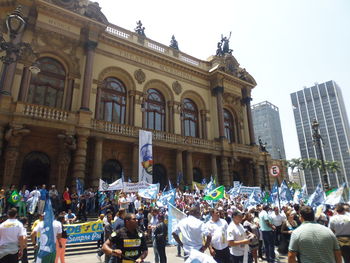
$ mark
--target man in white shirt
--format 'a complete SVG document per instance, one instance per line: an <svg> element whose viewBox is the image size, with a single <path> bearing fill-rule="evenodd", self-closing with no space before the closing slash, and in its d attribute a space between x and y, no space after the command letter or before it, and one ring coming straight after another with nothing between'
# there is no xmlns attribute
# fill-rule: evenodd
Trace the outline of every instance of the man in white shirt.
<svg viewBox="0 0 350 263"><path fill-rule="evenodd" d="M158 223L159 223L158 218L159 211L157 208L153 208L151 213L152 215L149 222L148 229L150 229L152 231L152 235L151 233L153 247L155 259L155 263L159 263L160 259L159 258L159 254L157 248L156 240L154 234L154 232Z"/></svg>
<svg viewBox="0 0 350 263"><path fill-rule="evenodd" d="M17 263L19 258L22 258L23 250L25 246L26 232L24 228L22 223L16 219L17 212L17 208L11 208L8 213L9 218L0 225L0 263Z"/></svg>
<svg viewBox="0 0 350 263"><path fill-rule="evenodd" d="M189 216L181 220L176 227L172 234L176 242L183 248L185 253L185 257L189 255L191 250L194 249L203 252L208 248L212 238L208 229L205 223L199 220L200 216L200 207L192 207L189 212ZM206 241L204 246L202 245L203 237L206 237ZM179 237L179 236L180 232L182 235L182 242Z"/></svg>
<svg viewBox="0 0 350 263"><path fill-rule="evenodd" d="M273 210L275 210L271 213L270 217L271 215L272 224L276 227L275 234L275 244L277 247L280 243L281 233L282 222L283 223L285 219L286 221L286 217L282 215L279 211L279 209L276 205Z"/></svg>
<svg viewBox="0 0 350 263"><path fill-rule="evenodd" d="M39 243L40 243L42 238L46 238L46 235L41 234L45 232L44 223L45 219L39 223L33 230L31 234L31 238L33 245L35 249L39 246L38 245L36 242L36 238L34 237L37 237L38 233L40 234ZM62 224L56 220L54 220L53 223L53 230L55 239L55 243L58 242L59 242L59 246L62 247L61 243L60 245L60 241L62 234Z"/></svg>
<svg viewBox="0 0 350 263"><path fill-rule="evenodd" d="M241 223L243 218L243 214L237 210L232 213L232 221L228 227L227 234L228 245L230 246L231 262L234 263L252 262L250 261L244 261L245 259L248 260L249 244L252 238L253 238L252 234L246 234L246 230L243 227Z"/></svg>
<svg viewBox="0 0 350 263"><path fill-rule="evenodd" d="M227 232L228 225L226 221L220 217L220 213L218 209L211 209L210 214L211 212L211 219L206 224L212 237L211 244L209 247L210 253L213 257L216 262L221 263L230 263L230 253L226 236Z"/></svg>
<svg viewBox="0 0 350 263"><path fill-rule="evenodd" d="M343 204L337 204L335 208L335 210L337 214L331 217L329 223L329 228L333 231L337 238L341 251L343 258L345 263L349 263L350 261L350 216L346 214L346 212Z"/></svg>

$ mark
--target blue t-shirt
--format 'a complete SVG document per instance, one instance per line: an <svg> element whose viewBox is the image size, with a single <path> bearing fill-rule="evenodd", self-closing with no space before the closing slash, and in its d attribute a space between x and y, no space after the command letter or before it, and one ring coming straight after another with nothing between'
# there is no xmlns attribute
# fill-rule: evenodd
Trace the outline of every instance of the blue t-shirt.
<svg viewBox="0 0 350 263"><path fill-rule="evenodd" d="M46 189L41 189L39 190L40 194L40 200L46 201L47 200L48 192Z"/></svg>

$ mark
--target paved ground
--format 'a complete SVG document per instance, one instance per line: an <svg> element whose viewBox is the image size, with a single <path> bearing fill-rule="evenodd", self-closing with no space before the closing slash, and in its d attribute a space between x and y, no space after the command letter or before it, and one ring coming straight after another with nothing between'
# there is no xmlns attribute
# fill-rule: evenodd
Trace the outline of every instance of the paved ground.
<svg viewBox="0 0 350 263"><path fill-rule="evenodd" d="M88 254L86 255L72 256L66 257L66 262L69 263L99 263L99 261L96 256L96 254ZM177 251L176 247L172 246L166 248L167 260L170 263L182 263L184 262L183 258L176 257ZM149 252L148 257L147 257L145 262L152 263L154 262L153 248L149 248ZM286 257L280 257L280 262L282 263L286 263L287 261ZM267 262L265 261L258 261L261 262Z"/></svg>

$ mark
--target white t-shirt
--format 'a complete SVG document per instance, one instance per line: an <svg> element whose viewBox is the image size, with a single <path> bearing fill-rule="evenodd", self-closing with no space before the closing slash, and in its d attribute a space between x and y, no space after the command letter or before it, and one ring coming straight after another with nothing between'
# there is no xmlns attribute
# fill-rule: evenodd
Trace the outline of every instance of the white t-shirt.
<svg viewBox="0 0 350 263"><path fill-rule="evenodd" d="M55 240L57 239L57 234L61 234L62 232L62 227L61 223L55 220L53 222L53 228ZM34 229L35 232L40 233L40 239L43 235L41 233L43 232L44 228L44 221L41 221Z"/></svg>
<svg viewBox="0 0 350 263"><path fill-rule="evenodd" d="M179 234L177 235L182 234L182 238L183 248L186 253L189 253L191 249L194 249L199 250L202 246L203 236L207 236L209 235L209 231L205 223L198 219L190 215L186 218L182 219L177 225L174 231L174 233Z"/></svg>
<svg viewBox="0 0 350 263"><path fill-rule="evenodd" d="M230 241L240 241L246 239L247 239L246 232L245 234L245 230L241 224L236 225L233 221L229 224L227 232L227 240ZM230 253L235 256L242 256L244 255L245 245L239 245L237 246L230 246Z"/></svg>
<svg viewBox="0 0 350 263"><path fill-rule="evenodd" d="M227 237L227 233L228 225L226 221L226 220L219 218L219 220L215 222L211 220L206 223L212 237L211 243L212 247L218 250L220 250L224 249L228 246Z"/></svg>
<svg viewBox="0 0 350 263"><path fill-rule="evenodd" d="M134 201L134 204L136 211L141 207L141 201L137 199Z"/></svg>
<svg viewBox="0 0 350 263"><path fill-rule="evenodd" d="M18 240L20 236L26 236L26 231L21 222L16 219L8 219L1 224L0 225L0 247L4 244L11 243L18 243Z"/></svg>
<svg viewBox="0 0 350 263"><path fill-rule="evenodd" d="M350 235L350 216L349 216L345 214L343 215L335 215L330 218L329 227L332 231L333 230L336 236L345 235Z"/></svg>
<svg viewBox="0 0 350 263"><path fill-rule="evenodd" d="M283 222L286 218L282 215L279 213L277 216L274 211L270 216L272 220L272 224L277 227L277 226L281 226Z"/></svg>

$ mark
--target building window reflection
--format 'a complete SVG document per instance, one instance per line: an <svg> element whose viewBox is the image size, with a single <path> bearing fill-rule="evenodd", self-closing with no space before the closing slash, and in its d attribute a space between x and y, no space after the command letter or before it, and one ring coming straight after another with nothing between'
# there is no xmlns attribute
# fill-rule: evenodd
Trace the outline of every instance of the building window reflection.
<svg viewBox="0 0 350 263"><path fill-rule="evenodd" d="M165 101L164 97L158 90L154 89L148 89L147 92L147 97L145 103L145 108L146 128L155 130L164 131L165 131Z"/></svg>
<svg viewBox="0 0 350 263"><path fill-rule="evenodd" d="M56 60L48 57L44 57L39 59L40 67L41 70L39 74L32 76L28 93L28 97L27 102L29 103L42 105L57 108L61 108L63 104L63 97L65 85L66 77L66 72L62 64Z"/></svg>
<svg viewBox="0 0 350 263"><path fill-rule="evenodd" d="M196 104L191 100L186 98L183 101L182 120L183 118L183 128L184 136L199 137L198 134L198 110Z"/></svg>
<svg viewBox="0 0 350 263"><path fill-rule="evenodd" d="M122 82L115 78L110 77L105 79L103 89L102 87L102 92L100 110L100 115L103 120L123 124L125 124L126 108L126 88Z"/></svg>
<svg viewBox="0 0 350 263"><path fill-rule="evenodd" d="M235 142L234 135L234 123L232 114L226 109L224 109L224 122L225 132L225 136L230 143Z"/></svg>

